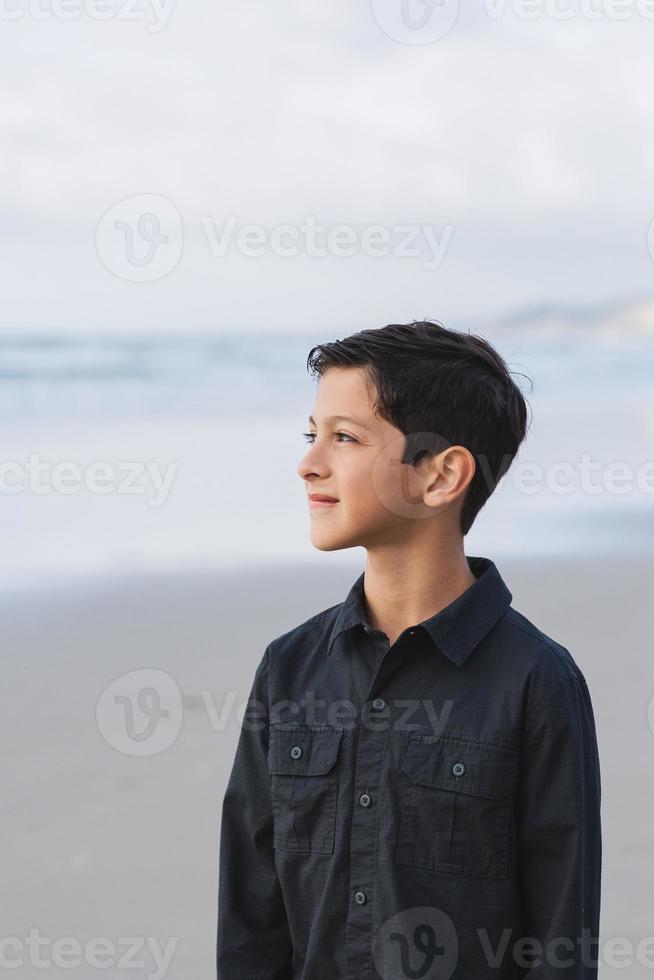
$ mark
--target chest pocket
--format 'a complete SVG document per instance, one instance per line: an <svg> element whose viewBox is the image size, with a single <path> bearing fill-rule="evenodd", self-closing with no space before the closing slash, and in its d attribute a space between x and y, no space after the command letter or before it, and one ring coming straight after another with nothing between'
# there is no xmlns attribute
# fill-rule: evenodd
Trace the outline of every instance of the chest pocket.
<svg viewBox="0 0 654 980"><path fill-rule="evenodd" d="M516 750L456 737L424 735L414 732L408 736L401 768L405 788L401 805L395 862L424 869L491 878L506 878L513 820L513 806L518 757Z"/></svg>
<svg viewBox="0 0 654 980"><path fill-rule="evenodd" d="M292 727L271 726L269 734L268 766L270 777L274 824L274 847L291 852L304 853L332 853L334 848L338 791L338 772L337 759L343 731L337 731L327 726L312 726L296 725Z"/></svg>

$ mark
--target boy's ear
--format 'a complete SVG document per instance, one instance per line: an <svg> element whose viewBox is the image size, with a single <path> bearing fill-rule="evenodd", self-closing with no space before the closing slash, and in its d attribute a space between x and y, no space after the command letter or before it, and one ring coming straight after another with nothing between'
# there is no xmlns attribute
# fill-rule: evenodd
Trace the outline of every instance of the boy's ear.
<svg viewBox="0 0 654 980"><path fill-rule="evenodd" d="M444 502L444 498L454 498L465 492L475 474L476 468L476 462L469 450L461 445L451 446L439 453L422 459L417 466L425 474L426 484L426 491L425 502L433 504Z"/></svg>

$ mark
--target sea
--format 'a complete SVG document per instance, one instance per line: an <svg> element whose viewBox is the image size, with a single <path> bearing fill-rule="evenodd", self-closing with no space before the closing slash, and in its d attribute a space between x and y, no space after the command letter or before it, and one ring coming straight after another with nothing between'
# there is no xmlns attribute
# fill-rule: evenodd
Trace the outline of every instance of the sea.
<svg viewBox="0 0 654 980"><path fill-rule="evenodd" d="M0 339L0 503L3 531L2 587L6 589L101 575L210 568L265 562L336 562L352 554L318 552L309 541L309 520L303 482L298 474L317 385L306 364L311 346L342 335L280 334L263 330L240 333L127 335L75 334L62 330L43 334L4 334ZM517 327L487 337L499 348L529 404L529 433L516 459L465 539L468 555L553 556L645 551L653 545L654 457L654 345L649 338L599 340L590 329L552 338Z"/></svg>

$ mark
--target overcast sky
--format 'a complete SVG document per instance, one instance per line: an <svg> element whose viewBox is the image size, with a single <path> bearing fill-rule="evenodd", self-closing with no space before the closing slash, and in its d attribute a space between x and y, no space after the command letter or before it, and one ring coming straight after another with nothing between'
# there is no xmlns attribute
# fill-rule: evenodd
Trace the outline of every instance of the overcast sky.
<svg viewBox="0 0 654 980"><path fill-rule="evenodd" d="M620 0L621 21L609 0L544 0L540 17L526 20L513 0L500 17L501 0L472 3L458 14L453 0L429 8L417 0L389 0L288 0L284 4L188 0L94 0L2 0L0 19L0 177L2 298L0 329L205 330L256 328L339 331L424 316L456 321L550 301L577 304L654 291L654 269L647 236L654 214L654 3Z"/></svg>

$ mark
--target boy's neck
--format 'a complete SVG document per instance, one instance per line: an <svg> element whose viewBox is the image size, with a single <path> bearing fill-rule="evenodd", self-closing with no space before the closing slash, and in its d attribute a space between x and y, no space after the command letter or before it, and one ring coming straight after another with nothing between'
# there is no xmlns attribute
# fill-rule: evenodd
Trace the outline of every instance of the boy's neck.
<svg viewBox="0 0 654 980"><path fill-rule="evenodd" d="M441 548L433 556L381 553L368 551L365 568L364 589L366 612L370 625L386 634L391 646L405 629L431 617L454 601L476 581L461 546L449 550Z"/></svg>

